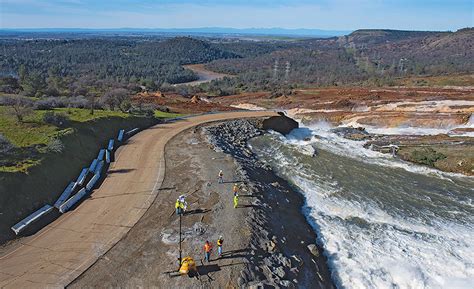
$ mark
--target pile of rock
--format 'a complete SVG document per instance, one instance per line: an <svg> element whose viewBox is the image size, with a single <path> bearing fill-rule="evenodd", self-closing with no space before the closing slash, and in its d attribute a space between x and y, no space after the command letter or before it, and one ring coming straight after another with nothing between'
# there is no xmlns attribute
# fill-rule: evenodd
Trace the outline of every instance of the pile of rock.
<svg viewBox="0 0 474 289"><path fill-rule="evenodd" d="M374 136L366 131L365 128L361 127L355 127L357 128L351 127L339 127L331 130L333 132L337 134L338 135L351 140L357 140L357 141L361 140L365 140L372 139Z"/></svg>
<svg viewBox="0 0 474 289"><path fill-rule="evenodd" d="M248 262L244 270L240 272L237 282L240 287L251 288L334 288L324 258L320 253L320 249L314 243L316 236L302 214L301 209L303 202L301 195L292 191L288 184L274 174L269 166L256 158L247 145L248 140L264 133L261 120L235 120L204 128L209 141L216 151L222 151L231 155L236 159L239 166L238 173L245 184L245 191L252 196L251 209L246 219L246 223L252 234L246 258Z"/></svg>

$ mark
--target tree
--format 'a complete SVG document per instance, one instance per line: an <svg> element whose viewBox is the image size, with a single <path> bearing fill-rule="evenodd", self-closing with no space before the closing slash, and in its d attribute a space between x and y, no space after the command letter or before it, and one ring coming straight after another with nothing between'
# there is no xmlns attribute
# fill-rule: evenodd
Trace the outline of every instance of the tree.
<svg viewBox="0 0 474 289"><path fill-rule="evenodd" d="M15 78L11 76L0 77L0 92L11 93L18 93L20 87L18 79Z"/></svg>
<svg viewBox="0 0 474 289"><path fill-rule="evenodd" d="M19 80L21 85L23 85L25 80L26 80L28 74L26 68L24 64L21 64L19 67L18 72Z"/></svg>
<svg viewBox="0 0 474 289"><path fill-rule="evenodd" d="M90 114L92 115L94 114L94 110L96 103L96 99L95 99L96 97L94 93L90 93L90 91L87 95L88 103L90 107Z"/></svg>
<svg viewBox="0 0 474 289"><path fill-rule="evenodd" d="M27 96L37 96L37 97L41 96L46 87L46 83L42 76L39 73L35 72L29 75L23 83L22 86Z"/></svg>
<svg viewBox="0 0 474 289"><path fill-rule="evenodd" d="M111 90L104 94L103 98L103 102L110 107L114 111L115 107L119 108L122 112L125 112L130 108L131 104L131 100L130 95L128 90L121 88L117 88Z"/></svg>
<svg viewBox="0 0 474 289"><path fill-rule="evenodd" d="M12 115L17 118L18 122L23 122L24 118L29 115L33 112L33 101L25 97L19 96L7 96L9 97L5 97L4 102L10 108L9 110Z"/></svg>
<svg viewBox="0 0 474 289"><path fill-rule="evenodd" d="M62 84L61 83L61 79L59 76L59 68L55 66L54 67L50 67L48 70L48 76L46 80L46 86L45 93L49 96L59 96Z"/></svg>

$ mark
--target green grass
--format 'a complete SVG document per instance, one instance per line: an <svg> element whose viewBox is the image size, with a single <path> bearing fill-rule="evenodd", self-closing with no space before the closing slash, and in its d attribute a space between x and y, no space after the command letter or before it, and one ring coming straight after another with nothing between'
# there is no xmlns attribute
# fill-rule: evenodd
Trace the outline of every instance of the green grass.
<svg viewBox="0 0 474 289"><path fill-rule="evenodd" d="M94 112L92 115L90 109L70 108L57 108L53 110L56 112L61 112L67 115L71 121L80 122L85 122L90 121L96 119L108 117L117 117L126 118L130 116L129 114L120 111L100 110L94 110Z"/></svg>
<svg viewBox="0 0 474 289"><path fill-rule="evenodd" d="M165 112L156 110L154 115L158 118L172 118L179 117L183 116L183 114L173 113Z"/></svg>
<svg viewBox="0 0 474 289"><path fill-rule="evenodd" d="M33 159L23 159L25 160L18 161L15 165L11 166L0 166L0 172L11 173L21 172L25 172L25 174L28 170L28 169L41 163L41 160Z"/></svg>
<svg viewBox="0 0 474 289"><path fill-rule="evenodd" d="M19 122L12 116L8 115L8 108L4 107L0 107L0 133L10 140L16 147L27 147L35 145L47 144L52 137L59 137L72 131L72 128L64 129L60 129L52 125L43 122L43 115L48 111L42 110L33 111L32 114L25 118L24 122ZM69 108L59 108L53 110L56 112L61 112L67 115L71 121L80 122L85 122L106 117L119 117L126 118L131 115L125 113L114 111L95 110L93 115L90 114L90 110L86 109Z"/></svg>
<svg viewBox="0 0 474 289"><path fill-rule="evenodd" d="M50 142L52 138L59 138L75 131L72 127L62 129L50 124L44 123L43 118L44 114L48 112L47 110L37 110L32 112L32 114L26 117L23 122L18 122L14 116L10 115L7 107L0 106L0 134L4 135L14 145L21 150L12 155L9 163L15 165L10 165L0 166L0 172L25 172L31 167L39 164L41 159L33 158L29 158L27 151L29 147L40 146L37 151L42 152L42 147ZM124 113L119 111L99 110L94 110L94 114L91 114L89 109L69 108L56 108L53 112L62 113L68 116L71 122L75 122L82 123L102 118L121 118L126 119L135 115ZM155 118L171 118L183 116L182 114L162 112L163 111L155 111Z"/></svg>
<svg viewBox="0 0 474 289"><path fill-rule="evenodd" d="M0 106L0 133L10 140L16 147L27 147L40 144L47 144L52 137L57 137L69 132L67 131L71 129L62 130L52 125L47 124L43 122L43 115L49 111L43 110L34 111L30 116L26 117L23 123L18 122L14 117L8 114L8 108ZM95 119L111 117L127 118L132 116L132 115L118 111L100 110L94 110L94 114L91 114L89 109L69 108L58 108L53 111L66 114L72 122L84 122L91 121ZM155 111L155 117L160 118L171 118L183 116L182 114L174 113L170 113L159 111Z"/></svg>
<svg viewBox="0 0 474 289"><path fill-rule="evenodd" d="M4 135L8 139L17 147L27 147L39 144L47 144L50 138L55 136L58 130L55 126L43 123L42 118L43 112L38 111L34 111L32 115L27 117L22 123L18 122L14 117L9 115L6 107L0 107L0 133Z"/></svg>

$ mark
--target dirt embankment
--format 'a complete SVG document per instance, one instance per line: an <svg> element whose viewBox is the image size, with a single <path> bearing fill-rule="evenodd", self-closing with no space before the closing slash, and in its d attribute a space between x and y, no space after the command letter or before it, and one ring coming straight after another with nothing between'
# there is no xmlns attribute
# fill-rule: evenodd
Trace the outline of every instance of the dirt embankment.
<svg viewBox="0 0 474 289"><path fill-rule="evenodd" d="M318 288L333 288L324 258L315 244L316 236L300 211L303 204L302 196L292 191L286 182L278 178L267 168L260 168L261 164L254 158L245 146L246 138L261 133L246 121L234 121L223 125L219 124L189 130L176 137L166 145L166 176L157 198L143 217L130 231L125 238L116 245L73 283L68 287L73 288L96 287L148 287L171 288L230 288L255 286L264 284L283 287ZM187 195L188 212L183 218L183 256L192 256L197 262L200 278L170 277L169 273L178 269L178 219L174 213L174 202L181 193ZM203 245L207 239L215 245L217 238L222 235L224 239L224 255L217 259L215 247L210 263L203 262ZM233 208L232 187L235 182L239 185L240 200L237 208ZM224 184L218 184L217 177L219 170L224 170Z"/></svg>

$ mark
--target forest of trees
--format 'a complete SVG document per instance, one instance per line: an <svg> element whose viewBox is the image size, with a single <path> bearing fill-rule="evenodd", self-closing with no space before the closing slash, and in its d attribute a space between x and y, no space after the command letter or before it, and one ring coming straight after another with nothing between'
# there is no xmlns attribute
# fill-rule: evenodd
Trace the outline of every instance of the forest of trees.
<svg viewBox="0 0 474 289"><path fill-rule="evenodd" d="M0 74L4 77L0 84L2 91L11 93L20 88L28 96L84 95L88 93L103 93L112 87L131 86L140 85L152 90L158 89L162 85L192 81L198 78L193 72L182 67L183 64L202 63L223 58L237 57L235 54L222 50L207 42L190 38L180 37L166 40L118 39L38 40L29 41L21 40L1 40L0 45L1 49L0 62Z"/></svg>
<svg viewBox="0 0 474 289"><path fill-rule="evenodd" d="M248 91L289 89L300 86L319 86L357 84L386 85L391 83L394 77L413 75L436 75L454 73L472 73L474 69L474 29L463 29L456 32L422 32L379 30L360 30L346 36L323 39L309 39L285 41L252 41L229 39L176 37L172 38L109 37L105 38L48 40L0 39L0 91L6 93L21 93L27 96L44 97L72 96L76 97L101 96L111 89L125 89L132 94L144 88L150 90L176 90L188 94L194 92L206 92L212 95L224 95ZM182 64L207 63L208 69L236 76L189 88L176 88L170 85L194 80L198 77L191 70L183 69Z"/></svg>
<svg viewBox="0 0 474 289"><path fill-rule="evenodd" d="M389 85L394 83L394 78L413 75L417 76L434 75L447 75L455 73L474 73L474 29L467 28L453 33L449 32L422 32L383 30L366 30L356 31L348 36L326 39L309 39L283 45L274 50L268 49L267 53L255 54L239 59L218 59L206 65L211 70L238 76L231 79L224 79L208 85L206 89L235 93L237 91L273 90L283 86L290 87L310 85L324 86L353 84L360 85Z"/></svg>

